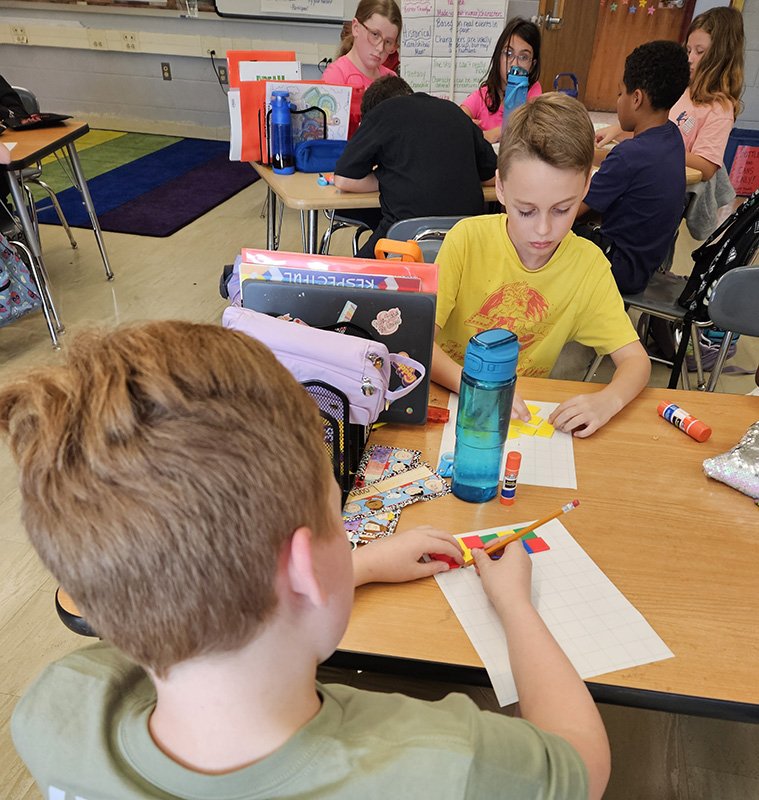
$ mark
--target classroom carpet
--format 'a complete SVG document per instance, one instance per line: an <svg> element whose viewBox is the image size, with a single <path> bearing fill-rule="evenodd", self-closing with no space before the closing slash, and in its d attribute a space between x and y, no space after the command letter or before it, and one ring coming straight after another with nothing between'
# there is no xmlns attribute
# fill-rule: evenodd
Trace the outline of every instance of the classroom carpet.
<svg viewBox="0 0 759 800"><path fill-rule="evenodd" d="M229 162L229 142L146 134L93 130L75 143L102 230L113 232L166 238L256 181L259 177L249 163ZM92 227L79 193L72 185L66 173L67 165L62 164L53 155L43 161L42 178L56 193L66 218L72 227ZM40 223L61 224L45 192L38 187L33 187Z"/></svg>

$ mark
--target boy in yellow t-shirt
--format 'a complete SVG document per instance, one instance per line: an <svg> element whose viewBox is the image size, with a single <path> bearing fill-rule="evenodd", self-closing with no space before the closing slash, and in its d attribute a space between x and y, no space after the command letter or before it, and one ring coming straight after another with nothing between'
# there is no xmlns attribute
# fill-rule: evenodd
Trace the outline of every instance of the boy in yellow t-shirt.
<svg viewBox="0 0 759 800"><path fill-rule="evenodd" d="M650 374L650 363L626 313L606 258L595 245L574 235L570 229L589 184L594 149L592 124L583 105L564 94L550 93L513 111L499 148L496 194L508 213L470 218L459 222L448 234L439 253L440 278L436 319L436 340L431 371L432 379L454 391L458 391L464 354L470 336L487 329L506 328L517 334L521 347L517 375L547 377L566 341L577 341L611 356L617 368L611 383L598 393L579 395L562 403L548 419L555 427L583 438L595 432L642 390ZM522 399L515 394L513 415L527 420L530 415Z"/></svg>

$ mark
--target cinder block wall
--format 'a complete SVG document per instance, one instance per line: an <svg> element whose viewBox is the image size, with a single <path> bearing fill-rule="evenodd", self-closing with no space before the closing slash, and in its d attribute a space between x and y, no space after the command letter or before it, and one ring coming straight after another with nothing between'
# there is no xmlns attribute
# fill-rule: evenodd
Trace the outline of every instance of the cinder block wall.
<svg viewBox="0 0 759 800"><path fill-rule="evenodd" d="M739 117L736 123L736 128L759 130L759 0L745 0L743 12L744 26L746 37L745 66L745 87L743 99L745 105L743 113Z"/></svg>
<svg viewBox="0 0 759 800"><path fill-rule="evenodd" d="M86 120L94 127L228 139L228 102L203 48L210 42L217 51L217 65L225 65L224 52L228 49L291 49L297 52L303 64L303 79L320 77L317 62L326 56L334 57L339 43L340 25L282 23L222 19L213 14L201 14L198 19L180 19L178 15L101 12L44 4L0 2L0 72L11 84L25 86L38 96L42 109L67 113ZM159 49L165 39L169 53L96 50L87 40L95 31L109 31L106 46L118 47L119 31L135 31L143 48ZM29 35L29 44L10 44L12 25L23 24L30 31L59 23L45 39L47 43L66 39L68 46L35 46L34 35ZM173 80L163 81L161 63L169 62ZM192 52L196 55L183 55L176 52Z"/></svg>

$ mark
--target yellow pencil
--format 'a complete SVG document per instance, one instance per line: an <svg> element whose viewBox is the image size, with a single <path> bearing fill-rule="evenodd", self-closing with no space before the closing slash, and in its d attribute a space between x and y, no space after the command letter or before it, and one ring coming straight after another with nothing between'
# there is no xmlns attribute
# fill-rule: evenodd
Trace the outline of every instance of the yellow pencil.
<svg viewBox="0 0 759 800"><path fill-rule="evenodd" d="M518 532L502 536L492 542L485 548L484 552L489 555L503 548L509 544L517 540L522 538L548 522L571 510L579 505L579 500L574 500L551 514L541 519L529 526L518 531ZM473 558L464 560L463 567L471 566L474 562Z"/></svg>

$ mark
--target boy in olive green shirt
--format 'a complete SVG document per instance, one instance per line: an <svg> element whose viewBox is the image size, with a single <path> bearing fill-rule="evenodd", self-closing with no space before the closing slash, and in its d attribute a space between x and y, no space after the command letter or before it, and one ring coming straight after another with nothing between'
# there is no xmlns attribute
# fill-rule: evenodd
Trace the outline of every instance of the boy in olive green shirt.
<svg viewBox="0 0 759 800"><path fill-rule="evenodd" d="M66 365L38 369L0 392L0 425L20 466L24 521L35 549L104 641L76 652L47 668L18 704L11 723L14 742L47 799L218 798L555 797L600 797L608 779L609 757L605 732L589 693L530 603L530 560L522 547L509 547L499 562L476 550L477 567L507 634L523 720L481 711L466 697L454 694L434 703L315 682L317 665L332 654L346 629L356 584L408 580L448 569L446 564L419 562L426 552L444 553L462 562L455 539L430 527L407 532L350 553L342 523L339 492L327 461L318 407L265 347L244 335L213 326L159 322L108 333L81 335L70 349Z"/></svg>

